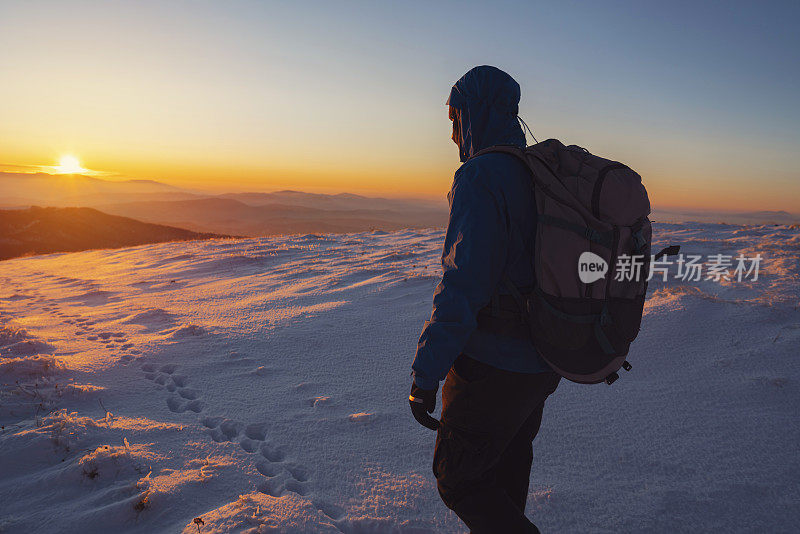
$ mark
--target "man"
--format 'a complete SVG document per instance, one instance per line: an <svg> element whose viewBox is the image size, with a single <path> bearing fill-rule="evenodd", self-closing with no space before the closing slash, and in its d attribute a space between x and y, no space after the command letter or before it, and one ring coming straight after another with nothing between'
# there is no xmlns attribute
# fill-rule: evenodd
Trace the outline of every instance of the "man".
<svg viewBox="0 0 800 534"><path fill-rule="evenodd" d="M532 460L532 442L540 426L545 399L557 388L559 378L536 353L513 293L533 288L534 275L532 267L536 219L531 176L523 164L510 155L493 153L473 157L479 150L495 145L525 146L525 135L517 120L520 86L506 73L491 66L479 66L466 73L452 88L448 102L454 137L463 164L457 171L448 197L451 212L443 250L443 277L434 294L433 312L420 337L414 362L410 405L415 418L422 424L437 431L433 469L442 501L464 521L473 533L536 533L540 532L524 515ZM437 389L444 376L441 423L428 415L435 409Z"/></svg>

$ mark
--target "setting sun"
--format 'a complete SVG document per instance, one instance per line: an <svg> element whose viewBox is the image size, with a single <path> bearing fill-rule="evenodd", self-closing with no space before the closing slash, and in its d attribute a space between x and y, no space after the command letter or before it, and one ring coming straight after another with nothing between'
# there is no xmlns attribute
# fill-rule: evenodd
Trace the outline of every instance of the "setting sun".
<svg viewBox="0 0 800 534"><path fill-rule="evenodd" d="M78 158L72 155L62 155L59 161L59 165L54 168L55 172L58 174L74 174L88 171L82 167Z"/></svg>

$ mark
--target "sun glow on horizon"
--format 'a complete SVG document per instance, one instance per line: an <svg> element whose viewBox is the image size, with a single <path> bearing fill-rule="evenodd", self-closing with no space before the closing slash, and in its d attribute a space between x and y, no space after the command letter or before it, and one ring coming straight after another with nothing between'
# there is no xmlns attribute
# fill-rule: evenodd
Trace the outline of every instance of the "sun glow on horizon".
<svg viewBox="0 0 800 534"><path fill-rule="evenodd" d="M69 154L65 154L60 157L58 165L53 168L54 172L57 174L78 174L87 172L89 170L82 167L78 158Z"/></svg>

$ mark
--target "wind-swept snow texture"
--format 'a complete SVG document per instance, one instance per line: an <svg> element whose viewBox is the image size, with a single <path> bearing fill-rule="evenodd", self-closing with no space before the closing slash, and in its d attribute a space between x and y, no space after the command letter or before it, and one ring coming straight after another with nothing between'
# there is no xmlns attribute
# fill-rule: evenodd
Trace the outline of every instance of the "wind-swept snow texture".
<svg viewBox="0 0 800 534"><path fill-rule="evenodd" d="M405 533L466 532L460 521L439 502L431 470L434 434L414 423L407 406L411 357L438 278L441 230L171 243L18 259L0 263L0 532L160 533L285 532ZM764 255L758 282L652 282L641 334L629 354L633 369L612 386L563 383L548 402L537 441L527 514L546 532L796 532L800 522L799 407L800 395L800 229L784 226L745 227L707 224L656 224L657 245L682 244L684 253Z"/></svg>

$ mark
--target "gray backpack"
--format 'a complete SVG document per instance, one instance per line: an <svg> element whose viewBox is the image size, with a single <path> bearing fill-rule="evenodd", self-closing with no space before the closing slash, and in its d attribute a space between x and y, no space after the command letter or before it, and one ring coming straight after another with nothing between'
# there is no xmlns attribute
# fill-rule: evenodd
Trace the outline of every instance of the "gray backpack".
<svg viewBox="0 0 800 534"><path fill-rule="evenodd" d="M640 328L651 256L650 202L640 176L626 165L596 156L575 145L565 146L557 140L551 139L523 149L512 146L496 146L480 151L476 156L492 152L506 153L520 159L531 172L538 215L534 254L535 286L529 291L520 291L506 277L503 282L511 293L531 338L539 353L556 372L567 379L581 383L614 382L620 367L630 370L626 355ZM495 322L508 323L492 304L480 313L478 318L495 315ZM678 253L678 247L670 247L658 253L656 257ZM618 261L629 268L615 272Z"/></svg>

